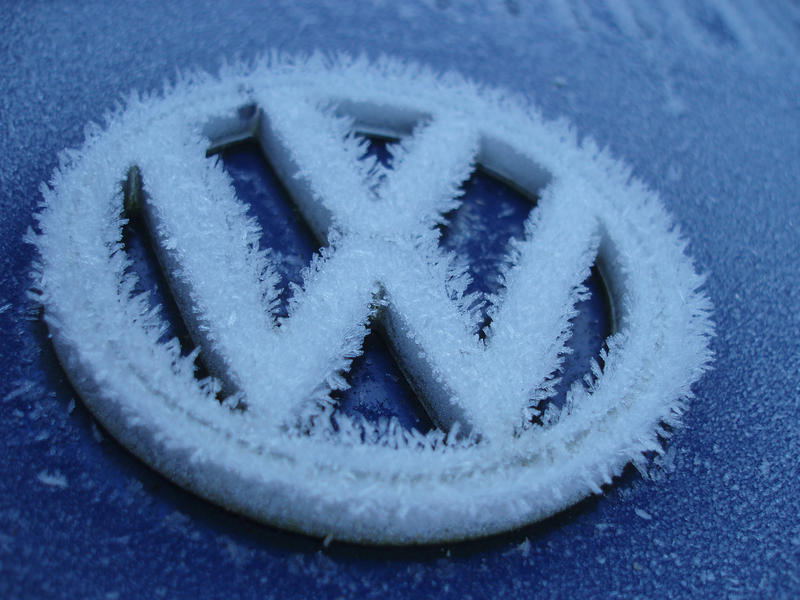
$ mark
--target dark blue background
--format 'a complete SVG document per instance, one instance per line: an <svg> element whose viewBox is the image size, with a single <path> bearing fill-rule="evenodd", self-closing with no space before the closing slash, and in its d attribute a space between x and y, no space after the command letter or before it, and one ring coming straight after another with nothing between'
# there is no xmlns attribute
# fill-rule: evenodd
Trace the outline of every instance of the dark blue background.
<svg viewBox="0 0 800 600"><path fill-rule="evenodd" d="M797 255L800 221L800 9L791 1L745 10L712 9L704 3L656 2L627 11L581 0L565 3L460 3L443 0L417 3L275 3L266 8L250 2L212 3L5 3L0 11L0 344L0 444L0 598L402 597L586 596L635 597L793 597L800 592L799 448L800 444L800 278ZM252 56L271 47L293 52L316 49L395 56L458 71L492 85L502 85L536 101L549 118L564 116L632 166L636 175L656 189L688 237L699 269L710 273L707 289L716 306L715 369L696 386L697 396L663 458L655 461L647 480L628 472L607 492L541 524L481 542L400 550L331 545L258 525L202 502L147 469L100 430L64 381L34 307L26 298L32 250L21 242L39 198L38 185L52 173L60 149L81 144L85 122L98 119L131 89L154 91L180 68L216 69L222 59ZM66 486L44 484L40 475L61 475Z"/></svg>

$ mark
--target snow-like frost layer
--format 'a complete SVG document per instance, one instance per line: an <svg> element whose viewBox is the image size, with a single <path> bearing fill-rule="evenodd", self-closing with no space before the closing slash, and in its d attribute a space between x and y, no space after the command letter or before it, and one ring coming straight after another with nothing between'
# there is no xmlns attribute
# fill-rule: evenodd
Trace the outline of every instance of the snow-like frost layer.
<svg viewBox="0 0 800 600"><path fill-rule="evenodd" d="M83 148L65 153L44 194L37 236L41 300L59 357L85 402L115 436L157 469L202 496L263 521L320 536L375 543L414 543L481 536L541 519L593 492L648 451L659 451L663 423L675 425L695 382L709 364L710 306L679 235L655 195L589 140L580 145L566 123L544 123L534 108L502 91L484 89L451 73L444 77L392 61L272 58L255 65L228 68L219 78L194 73L155 98L132 97L103 127L90 126ZM294 291L289 317L278 321L275 269L269 254L259 250L259 227L246 213L220 163L206 158L208 122L235 121L236 108L249 104L260 106L259 141L309 224L328 245L306 270L302 288ZM464 296L468 277L455 259L439 250L437 225L458 202L459 189L478 162L541 198L526 224L526 238L513 246L485 342L476 335L475 298ZM388 424L376 426L338 416L337 432L324 425L332 391L347 386L342 374L359 351L371 319L381 319L395 350L439 429L426 436ZM134 279L121 240L125 222L120 182L133 164L140 168L147 196L143 209L181 312L210 369L236 401L218 403L219 382L194 378L195 356L182 357L177 341L158 343L164 325L146 295L133 296ZM615 331L592 378L572 386L562 413L549 416L546 427L526 427L526 409L549 394L565 353L576 302L586 293L581 284L596 259L609 285L615 309ZM360 162L364 149L356 130L407 135L394 149L393 170Z"/></svg>

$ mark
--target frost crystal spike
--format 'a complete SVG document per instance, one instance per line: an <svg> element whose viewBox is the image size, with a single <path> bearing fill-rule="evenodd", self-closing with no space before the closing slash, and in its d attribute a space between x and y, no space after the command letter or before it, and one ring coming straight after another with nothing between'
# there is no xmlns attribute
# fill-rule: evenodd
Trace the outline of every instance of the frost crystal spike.
<svg viewBox="0 0 800 600"><path fill-rule="evenodd" d="M544 518L597 490L630 462L643 462L643 452L658 449L664 424L675 424L694 383L709 364L710 307L680 237L655 195L630 176L627 169L589 142L579 146L567 125L543 122L535 109L501 92L392 62L269 59L253 67L232 68L218 78L195 74L157 98L134 98L102 128L92 128L82 149L65 154L48 187L34 240L42 260L36 272L46 317L60 361L87 405L119 440L157 470L204 497L260 520L314 535L361 542L406 544L479 537ZM460 189L478 163L539 198L504 274L504 290L490 309L491 325L480 339L461 273L439 246L437 225L459 202ZM302 287L294 290L288 318L276 314L280 291L273 256L259 249L260 230L236 195L227 173L206 151L251 134L257 138L313 232L329 244L306 270ZM338 416L336 431L325 425L333 391L347 386L343 377L374 319L380 319L395 352L438 428L427 435ZM547 397L562 364L583 282L594 262L601 265L615 308L615 330L592 377L571 387L565 407L542 426L532 427L524 415L533 402ZM146 295L136 296L121 236L127 210L142 210L181 313L213 378L195 379L195 354L182 357L178 343L158 341L164 326ZM405 137L395 149L393 170L365 166L356 130ZM244 123L237 109L258 107Z"/></svg>

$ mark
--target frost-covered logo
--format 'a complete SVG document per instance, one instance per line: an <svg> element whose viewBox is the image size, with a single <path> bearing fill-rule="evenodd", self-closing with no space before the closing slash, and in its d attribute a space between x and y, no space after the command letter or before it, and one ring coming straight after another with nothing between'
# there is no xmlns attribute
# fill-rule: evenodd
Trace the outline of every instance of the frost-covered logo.
<svg viewBox="0 0 800 600"><path fill-rule="evenodd" d="M674 424L709 359L709 306L679 236L654 194L632 179L627 169L588 142L579 145L567 125L547 123L522 101L451 76L444 78L393 63L274 60L256 67L226 72L219 78L194 76L157 98L134 98L102 128L92 128L82 149L66 154L45 193L38 237L41 300L60 360L87 405L117 438L155 468L204 497L268 523L316 535L372 543L412 543L482 536L543 518L598 490L629 462L641 462L646 451L659 450L665 424ZM459 202L460 187L479 164L540 198L510 256L502 292L492 301L490 326L478 337L473 298L464 293L466 279L440 247L437 225ZM211 139L222 143L244 126L257 138L310 227L328 244L305 271L303 285L293 291L289 316L277 317L278 287L273 254L259 250L260 229L247 214L220 162L205 156ZM373 321L378 320L437 428L429 434L337 416L335 428L330 425L331 392L347 385L343 377ZM530 407L551 395L566 352L572 318L592 263L601 264L615 308L615 327L593 372L571 386L564 407L533 427ZM181 313L213 377L195 377L195 353L184 357L177 341L162 342L162 319L147 295L136 295L122 238L127 203L135 201L143 211ZM356 130L398 136L392 170L365 163ZM242 126L236 114L242 105L259 107Z"/></svg>

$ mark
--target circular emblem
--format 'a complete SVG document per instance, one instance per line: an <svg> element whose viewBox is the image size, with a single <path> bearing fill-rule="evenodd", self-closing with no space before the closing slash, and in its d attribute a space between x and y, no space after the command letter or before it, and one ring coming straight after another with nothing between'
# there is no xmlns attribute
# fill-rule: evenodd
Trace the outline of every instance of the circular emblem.
<svg viewBox="0 0 800 600"><path fill-rule="evenodd" d="M483 536L539 520L600 489L628 463L645 461L644 453L658 449L710 359L710 306L677 232L654 193L630 177L629 170L587 141L580 144L567 124L546 122L524 101L452 76L443 77L395 63L313 59L303 61L274 60L214 77L192 76L156 98L134 98L104 125L89 130L83 148L65 154L48 187L39 217L39 286L46 319L61 363L86 404L115 437L150 465L197 494L259 520L317 536L369 543L420 543ZM459 202L460 187L478 164L539 199L527 222L525 239L515 244L484 335L477 335L462 275L440 247L437 225ZM326 244L292 294L289 316L277 316L276 254L259 249L260 230L236 195L224 167L207 152L240 136L256 138L308 224ZM400 364L437 427L427 435L388 423L374 424L340 415L333 421L331 392L347 385L343 377L371 325L380 323ZM533 425L530 407L549 396L566 354L572 319L591 265L600 267L614 307L614 329L590 375L571 386L563 407ZM196 377L196 353L184 355L176 341L163 342L161 317L147 296L136 295L122 236L128 210L142 210L174 297L211 377ZM393 169L365 165L357 132L401 138L393 150Z"/></svg>

